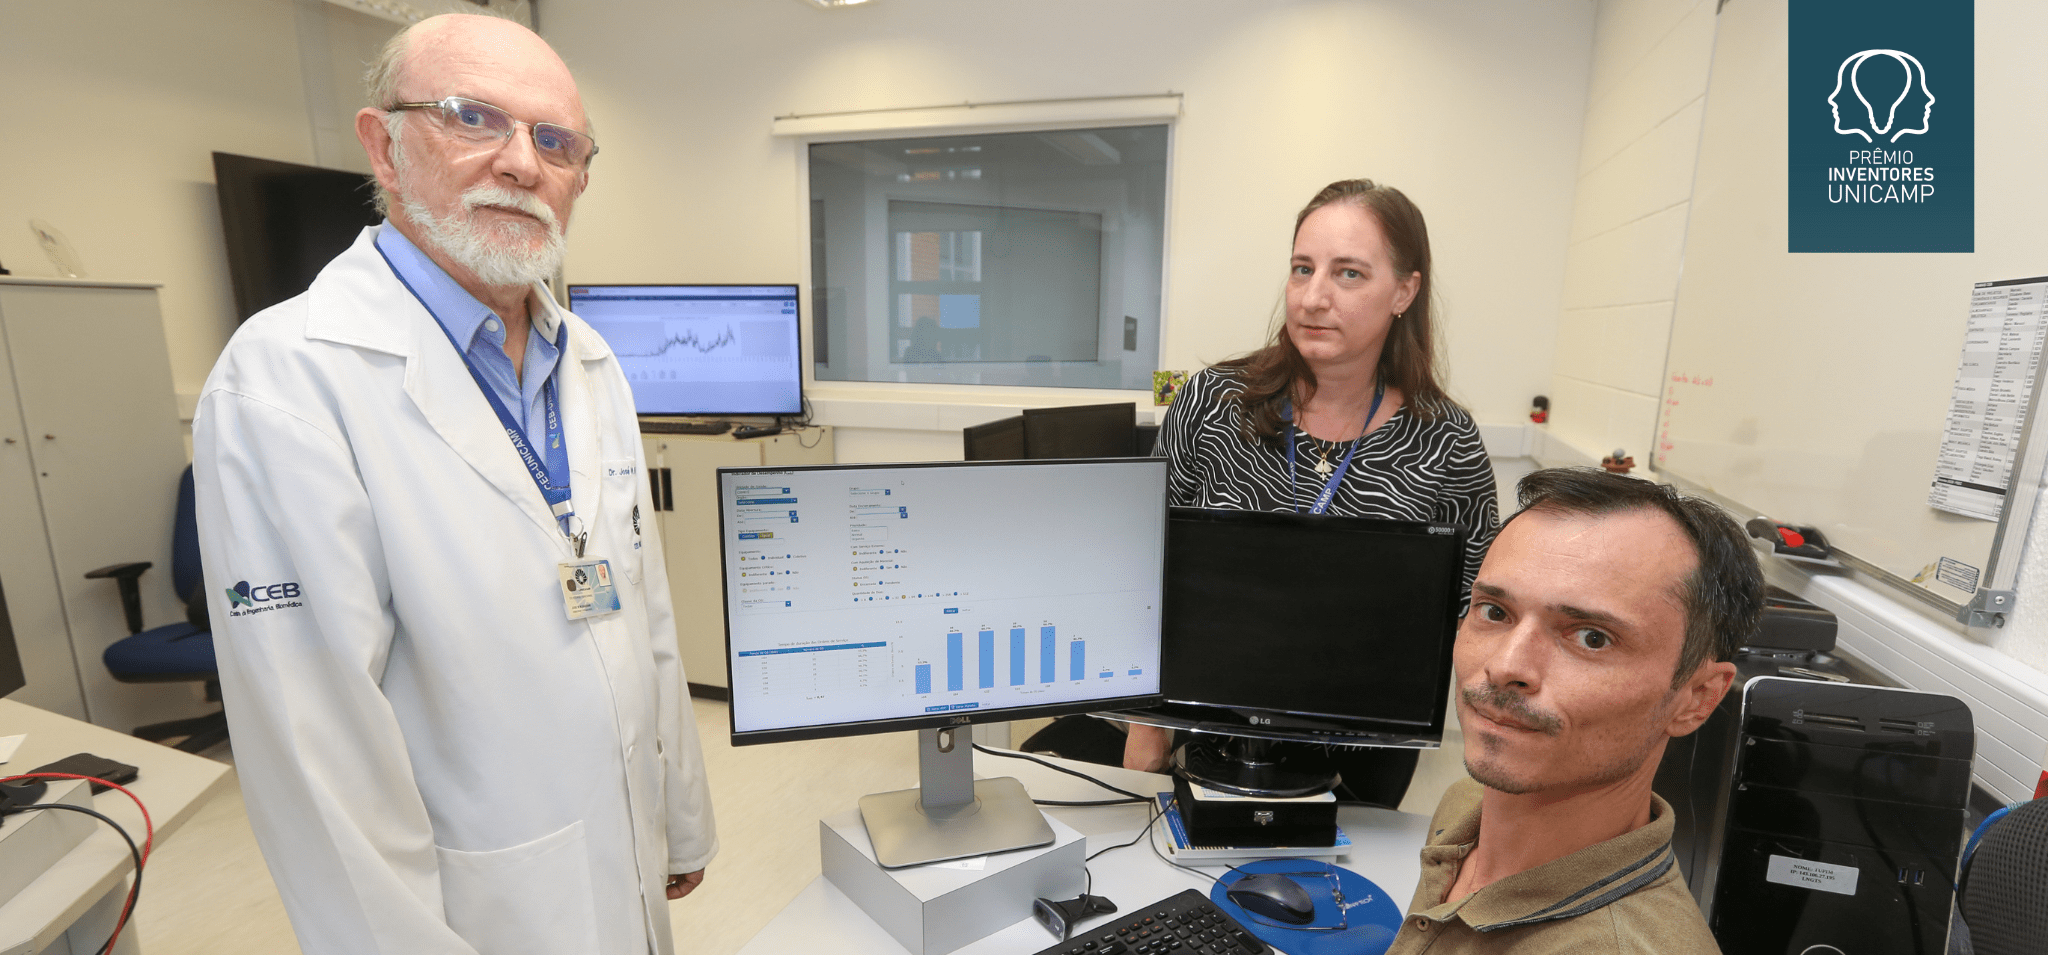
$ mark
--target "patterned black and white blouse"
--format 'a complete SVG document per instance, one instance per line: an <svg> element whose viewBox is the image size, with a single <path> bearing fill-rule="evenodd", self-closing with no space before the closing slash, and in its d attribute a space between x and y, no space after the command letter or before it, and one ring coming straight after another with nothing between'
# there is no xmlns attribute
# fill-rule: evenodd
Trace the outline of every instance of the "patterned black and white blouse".
<svg viewBox="0 0 2048 955"><path fill-rule="evenodd" d="M1495 478L1481 439L1469 415L1454 406L1434 422L1424 422L1405 407L1363 440L1326 513L1344 516L1453 523L1470 531L1464 579L1467 594L1498 525ZM1220 509L1308 512L1328 479L1313 469L1319 460L1341 461L1350 442L1327 443L1296 430L1296 474L1289 478L1284 450L1246 440L1243 428L1243 406L1228 397L1243 390L1235 368L1213 367L1194 374L1175 396L1160 430L1154 454L1170 458L1168 498L1172 505Z"/></svg>

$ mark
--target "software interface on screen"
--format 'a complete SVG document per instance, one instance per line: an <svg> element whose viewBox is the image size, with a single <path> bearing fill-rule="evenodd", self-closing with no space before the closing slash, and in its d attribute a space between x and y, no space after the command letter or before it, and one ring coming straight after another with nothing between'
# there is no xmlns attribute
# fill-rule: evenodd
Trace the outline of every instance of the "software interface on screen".
<svg viewBox="0 0 2048 955"><path fill-rule="evenodd" d="M738 733L1126 697L1157 693L1165 507L1163 459L1150 461L721 471L719 477L733 718Z"/></svg>
<svg viewBox="0 0 2048 955"><path fill-rule="evenodd" d="M796 285L734 286L570 286L570 307L605 339L619 359L641 414L798 414L802 413L798 294Z"/></svg>

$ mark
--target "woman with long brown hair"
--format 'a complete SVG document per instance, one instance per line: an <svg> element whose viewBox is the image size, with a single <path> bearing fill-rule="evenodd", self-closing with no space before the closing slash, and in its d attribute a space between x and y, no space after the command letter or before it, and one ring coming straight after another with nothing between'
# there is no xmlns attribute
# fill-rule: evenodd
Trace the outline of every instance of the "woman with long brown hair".
<svg viewBox="0 0 2048 955"><path fill-rule="evenodd" d="M1429 242L1423 215L1401 191L1366 180L1345 180L1323 188L1298 215L1285 295L1285 314L1268 345L1244 357L1219 363L1192 376L1172 403L1161 430L1157 452L1171 459L1168 496L1173 505L1226 509L1270 510L1459 524L1470 531L1464 582L1468 589L1498 524L1493 473L1473 420L1443 392L1437 367ZM1347 785L1359 799L1397 805L1415 766L1415 750L1354 750L1343 760ZM1132 768L1157 769L1169 745L1163 730L1133 725L1124 762Z"/></svg>

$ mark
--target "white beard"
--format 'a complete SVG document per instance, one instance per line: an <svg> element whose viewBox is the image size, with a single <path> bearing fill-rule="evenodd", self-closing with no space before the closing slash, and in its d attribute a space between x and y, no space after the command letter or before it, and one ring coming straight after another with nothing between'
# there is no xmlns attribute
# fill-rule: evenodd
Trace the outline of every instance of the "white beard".
<svg viewBox="0 0 2048 955"><path fill-rule="evenodd" d="M407 216L420 230L423 238L457 264L473 273L484 285L498 287L525 286L548 279L560 270L566 249L563 227L552 209L532 195L486 183L462 193L460 211L445 217L436 216L420 201L407 195L401 202ZM477 223L475 210L484 205L510 207L534 216L538 223L510 222ZM401 164L401 189L405 178Z"/></svg>

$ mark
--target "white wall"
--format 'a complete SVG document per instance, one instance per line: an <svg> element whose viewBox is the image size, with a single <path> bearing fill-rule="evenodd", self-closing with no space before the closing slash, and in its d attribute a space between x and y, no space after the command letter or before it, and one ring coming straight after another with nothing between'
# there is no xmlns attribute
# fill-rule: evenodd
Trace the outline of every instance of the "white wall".
<svg viewBox="0 0 2048 955"><path fill-rule="evenodd" d="M1183 92L1172 173L1162 367L1192 369L1257 347L1280 296L1294 212L1324 183L1364 175L1402 187L1428 215L1439 271L1452 390L1485 425L1522 423L1530 397L1548 390L1593 38L1593 5L1585 0L1421 0L1377 2L1314 0L881 0L868 6L824 11L789 0L683 4L655 0L543 5L540 26L576 71L604 147L576 216L567 271L570 281L809 281L798 143L769 136L770 120L783 114L1050 98ZM989 401L940 386L827 386L816 396ZM910 457L934 446L842 430L841 449ZM1078 395L1009 391L997 403L1062 405Z"/></svg>
<svg viewBox="0 0 2048 955"><path fill-rule="evenodd" d="M1716 0L1604 0L1599 7L1558 335L1547 437L1565 447L1546 446L1540 457L1562 463L1595 460L1619 447L1647 465L1657 420L1674 302L1679 278L1715 30Z"/></svg>
<svg viewBox="0 0 2048 955"><path fill-rule="evenodd" d="M315 0L109 0L0 0L0 85L16 145L0 152L0 262L18 275L56 275L25 223L42 218L68 235L91 278L162 283L161 301L175 386L180 394L195 395L236 324L209 155L214 151L367 170L350 131L344 145L338 133L359 103L361 64L397 26ZM301 58L301 38L314 55Z"/></svg>

